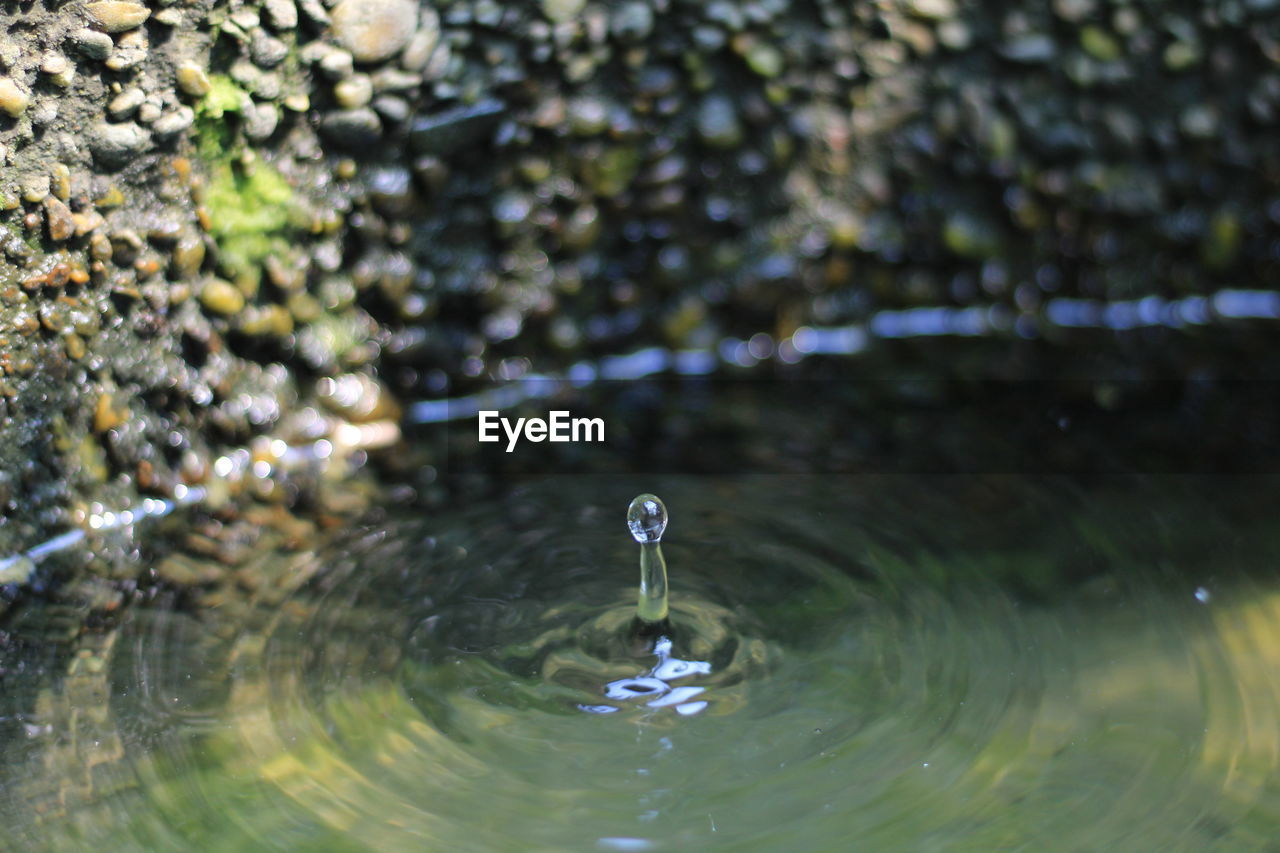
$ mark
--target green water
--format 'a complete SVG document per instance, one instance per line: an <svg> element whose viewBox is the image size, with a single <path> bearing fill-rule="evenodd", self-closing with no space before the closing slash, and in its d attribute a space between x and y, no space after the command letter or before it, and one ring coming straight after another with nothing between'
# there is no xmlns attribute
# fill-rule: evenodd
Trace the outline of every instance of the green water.
<svg viewBox="0 0 1280 853"><path fill-rule="evenodd" d="M11 644L4 672L0 848L19 850L945 850L1038 849L1265 850L1280 831L1280 587L1276 574L1276 478L1117 478L1085 484L1056 478L883 476L766 478L557 478L519 488L507 498L446 516L389 519L346 534L335 545L271 556L253 582L166 596L131 609L120 627L57 662L38 658L36 643ZM628 500L651 490L671 511L663 546L670 571L671 659L695 664L660 690L687 688L684 704L610 692L610 685L652 677L664 662L633 632L639 548L623 524Z"/></svg>

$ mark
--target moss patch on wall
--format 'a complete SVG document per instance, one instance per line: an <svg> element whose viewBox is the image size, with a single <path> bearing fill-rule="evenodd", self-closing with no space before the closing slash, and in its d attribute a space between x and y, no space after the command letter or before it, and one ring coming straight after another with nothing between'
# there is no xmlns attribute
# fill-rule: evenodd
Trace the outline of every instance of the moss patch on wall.
<svg viewBox="0 0 1280 853"><path fill-rule="evenodd" d="M210 78L211 88L196 108L196 149L208 167L208 182L203 201L209 217L209 229L219 249L219 266L250 295L257 289L263 261L269 256L284 249L291 229L291 212L295 193L284 177L264 160L248 155L237 134L237 117L247 100L247 94L226 76L215 75Z"/></svg>

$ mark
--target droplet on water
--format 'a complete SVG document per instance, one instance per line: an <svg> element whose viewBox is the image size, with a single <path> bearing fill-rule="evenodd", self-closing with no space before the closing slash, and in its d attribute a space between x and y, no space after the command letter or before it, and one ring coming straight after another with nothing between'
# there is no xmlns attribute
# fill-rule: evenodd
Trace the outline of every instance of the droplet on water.
<svg viewBox="0 0 1280 853"><path fill-rule="evenodd" d="M627 513L627 524L634 539L641 544L659 542L665 530L668 518L666 508L659 498L651 494L643 494L632 500Z"/></svg>
<svg viewBox="0 0 1280 853"><path fill-rule="evenodd" d="M666 564L661 552L660 541L667 523L666 509L661 500L652 494L642 494L634 499L628 507L627 518L628 527L633 537L641 546L640 564L641 572L637 611L640 625L657 626L666 622L668 613Z"/></svg>

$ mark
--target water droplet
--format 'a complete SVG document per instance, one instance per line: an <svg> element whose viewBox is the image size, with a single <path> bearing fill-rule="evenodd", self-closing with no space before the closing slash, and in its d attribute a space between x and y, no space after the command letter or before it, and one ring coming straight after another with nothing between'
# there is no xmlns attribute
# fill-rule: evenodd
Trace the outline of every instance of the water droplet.
<svg viewBox="0 0 1280 853"><path fill-rule="evenodd" d="M634 499L628 507L627 519L628 527L633 537L641 546L640 564L641 572L637 611L637 616L641 624L658 625L666 621L668 614L666 564L661 552L660 541L667 523L667 515L665 507L659 498L651 494L642 494Z"/></svg>
<svg viewBox="0 0 1280 853"><path fill-rule="evenodd" d="M634 539L641 544L659 542L667 525L667 514L665 506L659 498L651 494L643 494L632 500L627 513L627 523Z"/></svg>

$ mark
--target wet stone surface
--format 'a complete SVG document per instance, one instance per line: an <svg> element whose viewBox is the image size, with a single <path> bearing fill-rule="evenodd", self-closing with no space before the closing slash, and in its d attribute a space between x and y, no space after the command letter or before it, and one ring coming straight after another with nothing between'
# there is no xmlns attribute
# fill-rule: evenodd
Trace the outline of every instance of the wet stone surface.
<svg viewBox="0 0 1280 853"><path fill-rule="evenodd" d="M1107 342L1039 322L1050 300L1182 299L1276 280L1279 84L1274 9L1265 2L1150 11L1101 0L983 10L935 0L874 5L551 0L536 3L276 0L165 6L108 1L0 10L0 321L0 338L0 553L17 553L66 528L77 505L173 497L173 488L209 486L215 464L258 443L330 441L343 426L314 395L315 381L352 375L396 404L465 393L504 379L653 345L713 350L723 338L785 340L804 327L870 321L879 311L970 306L1007 312L1017 355L955 358L956 350L901 342L885 363L945 365L963 374L1042 376L1081 366L1100 375L1226 376L1274 369L1265 332L1225 317L1226 334L1210 343L1184 332ZM96 432L93 407L104 393L127 402L128 422ZM413 462L431 468L441 457L423 444Z"/></svg>

